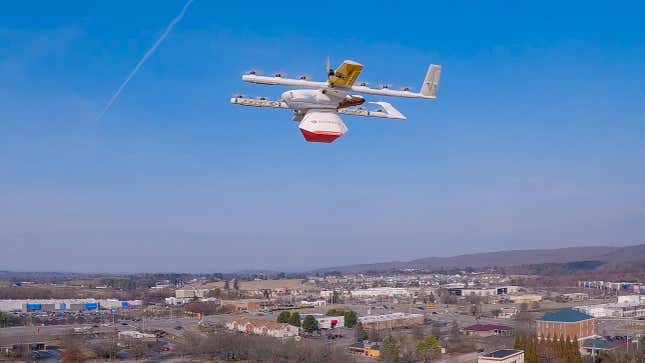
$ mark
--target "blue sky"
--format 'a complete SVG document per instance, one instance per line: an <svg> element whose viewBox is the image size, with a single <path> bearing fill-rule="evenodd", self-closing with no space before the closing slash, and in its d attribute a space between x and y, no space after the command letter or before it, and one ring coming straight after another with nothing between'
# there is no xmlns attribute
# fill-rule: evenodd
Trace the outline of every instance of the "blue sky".
<svg viewBox="0 0 645 363"><path fill-rule="evenodd" d="M148 271L228 271L251 268L287 270L506 249L642 243L645 232L645 101L645 27L642 3L570 2L402 2L374 1L353 11L337 2L294 3L194 1L186 16L143 67L102 120L95 121L107 100L185 2L170 1L23 1L6 4L0 14L0 241L3 257L2 269L129 272ZM350 132L333 144L306 144L287 111L234 107L228 103L232 93L278 97L284 88L243 84L239 76L251 67L323 79L326 55L335 64L350 58L366 65L360 79L418 88L429 63L443 64L444 69L437 101L390 99L408 118L405 122L345 117Z"/></svg>

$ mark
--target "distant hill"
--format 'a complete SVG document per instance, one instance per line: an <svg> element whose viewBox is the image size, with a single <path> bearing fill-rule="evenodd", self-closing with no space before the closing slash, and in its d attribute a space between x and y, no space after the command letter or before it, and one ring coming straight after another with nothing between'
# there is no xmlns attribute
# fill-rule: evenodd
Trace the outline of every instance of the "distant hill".
<svg viewBox="0 0 645 363"><path fill-rule="evenodd" d="M611 251L596 260L607 262L619 263L624 262L645 262L645 243L640 245L630 246L619 248L615 250Z"/></svg>
<svg viewBox="0 0 645 363"><path fill-rule="evenodd" d="M316 270L322 272L334 271L347 272L382 271L397 269L431 269L472 267L477 268L497 266L504 267L528 264L563 263L581 261L624 262L635 262L645 260L645 244L622 247L599 246L579 247L573 247L554 249L514 250L459 255L451 257L430 257L406 261L401 261L333 267Z"/></svg>

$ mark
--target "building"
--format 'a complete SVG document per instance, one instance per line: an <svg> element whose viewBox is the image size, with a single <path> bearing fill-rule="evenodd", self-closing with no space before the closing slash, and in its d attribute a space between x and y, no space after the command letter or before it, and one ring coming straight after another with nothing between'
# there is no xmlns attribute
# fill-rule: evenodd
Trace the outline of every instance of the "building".
<svg viewBox="0 0 645 363"><path fill-rule="evenodd" d="M596 281L578 281L578 286L583 288L598 289L605 290L609 292L609 290L614 290L617 295L621 292L627 292L635 294L645 294L645 282L618 282ZM614 294L614 291L610 292Z"/></svg>
<svg viewBox="0 0 645 363"><path fill-rule="evenodd" d="M99 310L99 303L97 302L86 302L84 303L71 303L67 308L67 310L74 311Z"/></svg>
<svg viewBox="0 0 645 363"><path fill-rule="evenodd" d="M97 301L101 309L118 309L138 306L142 306L142 300L135 300L123 301L116 299L99 299Z"/></svg>
<svg viewBox="0 0 645 363"><path fill-rule="evenodd" d="M313 316L316 320L318 329L329 329L340 328L344 327L344 316L327 316L323 314L318 313L314 313L308 314L299 314L302 322L306 316Z"/></svg>
<svg viewBox="0 0 645 363"><path fill-rule="evenodd" d="M511 319L517 315L518 311L519 311L517 307L503 307L499 309L499 313L497 317L500 318L507 319Z"/></svg>
<svg viewBox="0 0 645 363"><path fill-rule="evenodd" d="M349 352L353 354L367 357L371 357L376 358L380 357L380 347L377 343L359 342L353 344L349 346Z"/></svg>
<svg viewBox="0 0 645 363"><path fill-rule="evenodd" d="M24 312L37 312L35 311L42 312L50 312L55 311L55 304L53 303L24 303L21 307L21 311Z"/></svg>
<svg viewBox="0 0 645 363"><path fill-rule="evenodd" d="M180 306L185 304L190 300L185 298L167 297L169 298L165 298L165 304L167 305L176 306Z"/></svg>
<svg viewBox="0 0 645 363"><path fill-rule="evenodd" d="M8 312L11 311L34 312L52 312L92 310L103 309L115 309L126 308L132 306L142 306L141 300L122 301L115 299L102 299L98 300L92 299L28 299L26 300L0 300L0 311Z"/></svg>
<svg viewBox="0 0 645 363"><path fill-rule="evenodd" d="M536 332L539 339L558 339L561 337L572 339L576 338L580 341L597 336L596 329L596 322L594 317L572 309L565 309L554 312L545 313L541 318L536 320Z"/></svg>
<svg viewBox="0 0 645 363"><path fill-rule="evenodd" d="M561 294L560 296L563 300L570 301L584 301L589 299L589 294L585 293L569 293L567 294Z"/></svg>
<svg viewBox="0 0 645 363"><path fill-rule="evenodd" d="M581 351L586 354L591 355L595 357L602 352L607 352L612 351L620 347L622 343L621 341L610 341L606 339L602 338L591 338L583 341L581 345Z"/></svg>
<svg viewBox="0 0 645 363"><path fill-rule="evenodd" d="M535 294L522 294L524 295L519 295L509 296L509 300L513 303L521 304L524 303L530 304L533 303L541 302L543 298L541 295Z"/></svg>
<svg viewBox="0 0 645 363"><path fill-rule="evenodd" d="M230 307L237 311L255 311L264 310L273 306L274 305L270 300L260 299L243 299L239 300L222 300L221 303L222 306Z"/></svg>
<svg viewBox="0 0 645 363"><path fill-rule="evenodd" d="M519 286L503 286L487 288L467 288L462 286L460 287L454 287L448 288L449 293L456 296L473 296L488 297L500 295L507 295L515 293L519 291Z"/></svg>
<svg viewBox="0 0 645 363"><path fill-rule="evenodd" d="M425 319L424 315L420 314L396 313L380 315L371 315L359 317L358 320L366 330L376 329L375 330L399 328L402 327L408 327L422 325L425 323Z"/></svg>
<svg viewBox="0 0 645 363"><path fill-rule="evenodd" d="M462 328L463 333L467 336L476 336L480 337L497 336L513 336L513 328L506 326L502 325L486 324L477 324L469 326Z"/></svg>
<svg viewBox="0 0 645 363"><path fill-rule="evenodd" d="M303 307L324 307L327 305L327 301L325 300L319 300L311 301L303 300L300 302L300 306Z"/></svg>
<svg viewBox="0 0 645 363"><path fill-rule="evenodd" d="M188 288L184 289L179 289L175 290L175 297L178 298L202 298L207 296L209 291L209 289L199 289Z"/></svg>
<svg viewBox="0 0 645 363"><path fill-rule="evenodd" d="M478 359L478 363L488 363L492 362L503 363L524 363L524 350L508 349L500 349L481 356Z"/></svg>
<svg viewBox="0 0 645 363"><path fill-rule="evenodd" d="M155 340L157 338L155 334L144 333L132 330L130 331L122 331L118 333L119 340L120 339L136 339Z"/></svg>
<svg viewBox="0 0 645 363"><path fill-rule="evenodd" d="M645 317L645 305L641 305L633 306L617 304L597 304L599 305L579 306L573 308L579 311L597 318L611 317L614 318L624 318Z"/></svg>
<svg viewBox="0 0 645 363"><path fill-rule="evenodd" d="M293 337L299 335L299 328L285 323L278 323L273 321L263 320L254 320L242 318L237 318L225 325L230 330L242 332L250 334L269 336L279 338Z"/></svg>
<svg viewBox="0 0 645 363"><path fill-rule="evenodd" d="M617 303L602 304L583 306L578 306L573 309L575 309L589 315L596 317L628 318L645 317L645 296L635 295L626 295L624 296L617 296Z"/></svg>
<svg viewBox="0 0 645 363"><path fill-rule="evenodd" d="M645 304L645 296L641 295L622 295L617 297L617 304L628 305L640 305Z"/></svg>
<svg viewBox="0 0 645 363"><path fill-rule="evenodd" d="M377 287L373 288L363 289L354 290L349 292L352 298L363 298L386 297L409 297L414 295L412 291L406 288L388 287Z"/></svg>
<svg viewBox="0 0 645 363"><path fill-rule="evenodd" d="M5 300L0 300L0 312L22 311L25 312L48 311L84 310L84 304L88 304L87 307L96 309L98 306L98 301L94 299L9 299Z"/></svg>

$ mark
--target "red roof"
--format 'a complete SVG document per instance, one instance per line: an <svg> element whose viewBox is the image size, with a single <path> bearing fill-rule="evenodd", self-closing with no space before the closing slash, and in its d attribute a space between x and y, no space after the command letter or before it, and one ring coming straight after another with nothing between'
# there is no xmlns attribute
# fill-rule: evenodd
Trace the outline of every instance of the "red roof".
<svg viewBox="0 0 645 363"><path fill-rule="evenodd" d="M512 328L507 326L490 324L475 324L475 325L464 327L463 330L476 331L483 331L508 330L512 330Z"/></svg>

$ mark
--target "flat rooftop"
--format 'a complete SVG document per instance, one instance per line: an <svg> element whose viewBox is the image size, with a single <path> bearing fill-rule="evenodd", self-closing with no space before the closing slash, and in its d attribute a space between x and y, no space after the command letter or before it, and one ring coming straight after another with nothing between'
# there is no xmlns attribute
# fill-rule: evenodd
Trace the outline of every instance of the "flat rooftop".
<svg viewBox="0 0 645 363"><path fill-rule="evenodd" d="M502 349L487 353L489 354L482 355L482 357L495 358L502 359L516 354L522 352L522 350L512 349Z"/></svg>

